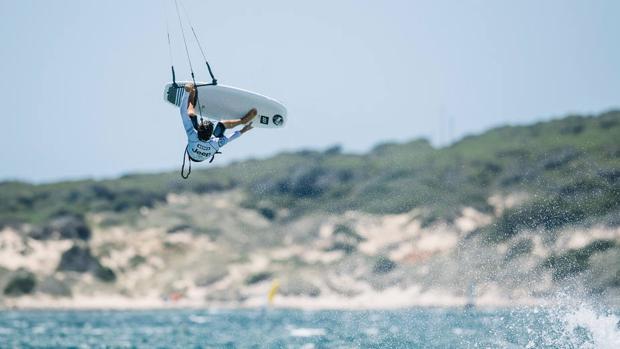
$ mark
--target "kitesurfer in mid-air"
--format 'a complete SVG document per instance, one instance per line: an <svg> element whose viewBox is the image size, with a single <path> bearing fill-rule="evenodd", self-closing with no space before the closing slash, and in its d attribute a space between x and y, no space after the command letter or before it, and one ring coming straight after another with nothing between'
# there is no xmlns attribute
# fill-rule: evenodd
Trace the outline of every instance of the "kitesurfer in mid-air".
<svg viewBox="0 0 620 349"><path fill-rule="evenodd" d="M251 121L257 116L257 109L252 109L241 119L220 120L215 125L209 120L199 121L195 109L197 98L196 89L193 84L188 84L184 86L184 93L180 105L180 111L184 127L188 138L188 142L186 152L190 160L196 162L200 162L210 158L211 161L220 148L249 131L253 128ZM236 131L228 137L224 135L225 130L233 128L240 125L245 125L240 131Z"/></svg>

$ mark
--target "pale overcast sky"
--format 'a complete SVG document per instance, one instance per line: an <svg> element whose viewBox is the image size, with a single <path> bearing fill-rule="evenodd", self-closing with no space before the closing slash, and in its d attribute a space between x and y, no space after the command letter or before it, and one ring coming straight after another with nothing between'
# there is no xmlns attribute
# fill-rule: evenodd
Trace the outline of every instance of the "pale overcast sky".
<svg viewBox="0 0 620 349"><path fill-rule="evenodd" d="M437 145L505 123L521 124L571 113L595 113L620 106L620 1L321 1L215 1L183 0L220 83L251 90L279 99L289 110L288 127L278 130L258 129L223 149L219 163L302 149L322 149L339 143L348 151L363 152L380 142L427 137ZM0 161L0 180L16 179L36 182L93 177L100 178L135 172L178 170L186 140L177 110L162 102L163 87L170 79L165 19L171 23L174 47L174 60L178 79L190 78L172 0L142 1L32 0L0 1ZM194 41L188 41L199 80L209 79Z"/></svg>

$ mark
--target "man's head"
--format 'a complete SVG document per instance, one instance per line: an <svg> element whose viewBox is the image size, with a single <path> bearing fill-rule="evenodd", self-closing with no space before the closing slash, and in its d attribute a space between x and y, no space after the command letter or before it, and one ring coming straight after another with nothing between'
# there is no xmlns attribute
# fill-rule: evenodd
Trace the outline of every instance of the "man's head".
<svg viewBox="0 0 620 349"><path fill-rule="evenodd" d="M213 123L209 120L205 120L200 123L197 130L199 140L204 141L208 141L211 137L213 133L214 127Z"/></svg>

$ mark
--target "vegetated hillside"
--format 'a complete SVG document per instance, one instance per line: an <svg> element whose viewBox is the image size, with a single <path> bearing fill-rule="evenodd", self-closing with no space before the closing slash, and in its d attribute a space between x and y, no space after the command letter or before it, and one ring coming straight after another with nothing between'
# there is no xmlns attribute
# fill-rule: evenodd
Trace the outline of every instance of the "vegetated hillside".
<svg viewBox="0 0 620 349"><path fill-rule="evenodd" d="M249 160L222 167L196 170L190 180L181 180L177 172L148 175L128 175L119 179L98 181L87 180L38 185L16 182L0 183L0 225L27 223L41 225L56 217L70 215L79 216L95 212L131 212L164 201L168 193L210 193L239 188L248 194L243 205L272 216L278 208L287 208L294 216L313 211L343 212L347 210L358 210L374 213L402 213L417 207L427 207L429 223L438 218L451 219L464 206L472 206L484 212L491 210L488 199L492 193L521 191L531 194L531 200L519 208L506 212L491 233L498 241L523 228L542 226L551 228L599 217L611 223L618 222L617 212L620 202L620 111L612 111L596 116L574 116L527 126L508 126L494 129L479 135L466 137L446 148L434 148L425 140L416 140L403 144L389 143L378 145L366 155L343 154L337 145L324 152L308 151L281 154L265 160Z"/></svg>
<svg viewBox="0 0 620 349"><path fill-rule="evenodd" d="M509 304L516 299L547 297L565 284L577 284L620 305L620 112L614 111L595 116L573 116L528 126L506 126L463 139L445 148L434 148L425 140L380 145L364 155L345 154L337 146L324 151L305 151L281 154L265 160L251 160L195 171L189 180L182 180L177 172L146 175L128 175L118 179L98 181L87 180L38 185L16 182L0 183L0 228L0 273L0 304L12 305L24 295L46 295L60 299L88 299L101 294L155 301L183 297L200 302L229 302L247 305L264 296L269 279L281 278L283 295L335 301L336 305L358 296L356 303L376 304L376 299L403 301L395 304L459 304L472 284L490 304ZM377 298L377 294L391 288L401 296Z"/></svg>

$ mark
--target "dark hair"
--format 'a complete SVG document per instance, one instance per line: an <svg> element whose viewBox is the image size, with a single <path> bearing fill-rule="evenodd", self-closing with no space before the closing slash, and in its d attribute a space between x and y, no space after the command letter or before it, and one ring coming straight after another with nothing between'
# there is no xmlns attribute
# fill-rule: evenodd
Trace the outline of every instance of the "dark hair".
<svg viewBox="0 0 620 349"><path fill-rule="evenodd" d="M208 141L211 137L213 133L214 127L213 123L212 122L207 120L200 123L197 130L199 140L204 141Z"/></svg>

